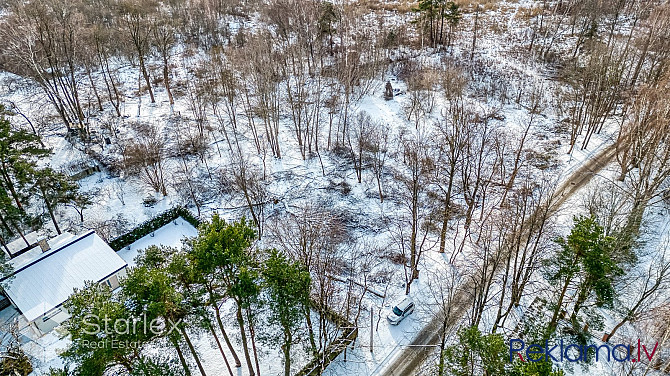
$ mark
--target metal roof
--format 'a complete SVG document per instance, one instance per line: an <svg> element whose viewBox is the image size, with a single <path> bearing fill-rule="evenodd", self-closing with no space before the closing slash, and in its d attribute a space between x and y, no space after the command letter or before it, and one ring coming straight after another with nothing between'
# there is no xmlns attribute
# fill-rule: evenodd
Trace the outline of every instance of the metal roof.
<svg viewBox="0 0 670 376"><path fill-rule="evenodd" d="M64 303L73 292L75 288L83 288L86 281L100 282L120 270L127 266L126 262L113 251L96 233L92 231L77 237L63 245L46 253L42 256L16 270L6 289L7 294L11 300L23 314L28 321L32 321Z"/></svg>

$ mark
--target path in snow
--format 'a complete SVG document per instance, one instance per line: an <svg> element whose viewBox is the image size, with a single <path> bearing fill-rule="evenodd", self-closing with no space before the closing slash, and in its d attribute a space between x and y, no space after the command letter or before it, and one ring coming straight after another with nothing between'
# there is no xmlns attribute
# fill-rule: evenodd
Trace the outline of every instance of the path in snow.
<svg viewBox="0 0 670 376"><path fill-rule="evenodd" d="M428 357L440 343L441 329L442 324L440 319L443 315L439 314L434 316L431 320L418 334L411 344L398 351L394 350L396 354L393 359L381 372L380 376L398 376L415 375ZM562 206L564 202L590 181L595 175L612 161L616 153L616 144L612 144L604 149L593 158L587 161L578 169L557 189L553 197L555 198L548 211L553 214ZM463 316L469 304L470 299L469 294L474 288L469 281L460 287L454 298L455 302L446 330L456 324ZM492 272L497 273L498 269Z"/></svg>

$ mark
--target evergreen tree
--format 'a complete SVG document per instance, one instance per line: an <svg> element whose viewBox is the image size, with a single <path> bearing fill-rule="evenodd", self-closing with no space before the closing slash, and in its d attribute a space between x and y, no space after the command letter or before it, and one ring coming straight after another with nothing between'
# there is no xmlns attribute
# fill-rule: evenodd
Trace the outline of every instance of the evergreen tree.
<svg viewBox="0 0 670 376"><path fill-rule="evenodd" d="M506 367L509 363L507 359L509 349L505 344L503 337L499 334L482 334L477 327L461 328L458 332L458 345L449 346L445 350L446 366L449 374L457 376L472 376L476 375L495 376L503 376L506 372Z"/></svg>
<svg viewBox="0 0 670 376"><path fill-rule="evenodd" d="M13 236L18 235L25 239L23 230L36 222L26 210L32 193L31 189L32 185L29 172L36 170L37 159L48 155L49 151L42 146L39 139L35 134L19 129L14 129L9 120L4 116L8 113L0 104L0 242L4 244Z"/></svg>
<svg viewBox="0 0 670 376"><path fill-rule="evenodd" d="M564 376L563 370L558 369L554 369L551 362L546 360L530 361L527 358L524 362L517 359L513 363L511 368L506 374L510 376ZM542 354L531 354L530 356L540 357L545 356ZM533 359L539 359L538 357Z"/></svg>
<svg viewBox="0 0 670 376"><path fill-rule="evenodd" d="M127 297L133 312L138 317L147 316L147 320L159 320L165 324L165 333L163 334L176 350L186 374L191 374L180 344L182 340L186 343L188 349L195 361L201 375L206 376L198 353L194 346L186 329L194 327L190 324L192 317L192 311L181 293L176 290L173 278L168 274L164 265L151 262L156 260L151 258L145 259L141 254L137 259L137 266L131 269L123 282L123 295Z"/></svg>
<svg viewBox="0 0 670 376"><path fill-rule="evenodd" d="M291 346L297 338L296 331L301 324L305 307L309 305L311 278L309 273L301 263L288 260L284 255L276 250L271 250L269 258L264 262L263 275L269 297L268 299L270 322L281 327L283 336L282 341L282 348L284 355L284 375L289 376L291 369Z"/></svg>
<svg viewBox="0 0 670 376"><path fill-rule="evenodd" d="M13 266L9 261L9 257L2 251L0 251L0 293L4 292L4 291L9 285L11 283L12 277L10 277L13 271Z"/></svg>
<svg viewBox="0 0 670 376"><path fill-rule="evenodd" d="M213 320L211 319L210 306L208 302L207 292L199 282L199 277L197 272L187 254L168 247L150 247L145 252L145 258L148 258L151 253L158 254L152 258L160 263L166 263L168 272L173 278L179 290L185 298L185 304L188 304L193 313L194 317L193 322L201 328L211 334L215 341L230 375L232 376L233 372L215 328Z"/></svg>
<svg viewBox="0 0 670 376"><path fill-rule="evenodd" d="M548 329L550 335L555 329L559 318L559 314L563 307L566 294L569 288L574 285L577 291L577 295L571 316L571 322L576 329L578 322L578 314L590 298L594 298L594 303L596 307L611 306L616 294L614 286L616 279L623 275L622 263L626 260L618 258L615 254L615 241L613 237L605 235L603 227L599 225L594 216L587 217L582 216L574 218L574 226L567 238L560 238L555 241L561 248L557 256L547 261L545 273L548 280L559 285L560 289L558 297Z"/></svg>
<svg viewBox="0 0 670 376"><path fill-rule="evenodd" d="M417 7L411 10L419 14L419 19L417 20L424 32L426 28L430 39L430 44L433 48L437 42L438 28L439 2L441 0L420 0Z"/></svg>
<svg viewBox="0 0 670 376"><path fill-rule="evenodd" d="M28 245L28 243L25 239L22 229L27 223L24 223L28 216L21 212L15 205L7 190L5 190L3 186L0 186L0 244L6 251L10 250L6 247L15 234L19 234L24 240Z"/></svg>
<svg viewBox="0 0 670 376"><path fill-rule="evenodd" d="M155 336L150 331L138 330L126 330L127 326L119 325L115 328L116 323L132 323L136 319L128 307L118 294L113 294L108 286L97 283L88 283L84 289L76 290L64 305L67 311L71 316L65 325L70 337L71 342L62 356L67 363L75 366L74 373L79 375L102 376L107 370L121 365L128 373L133 373L138 364L143 363L146 359L142 353L143 349Z"/></svg>
<svg viewBox="0 0 670 376"><path fill-rule="evenodd" d="M256 234L252 227L243 219L238 222L228 224L216 214L210 223L206 223L201 226L199 235L193 243L190 254L197 272L201 277L202 282L206 284L212 306L215 310L219 324L227 343L229 343L221 322L217 303L225 297L233 299L236 306L236 317L240 332L245 358L250 376L255 374L249 348L246 325L245 312L250 309L259 292L257 285L257 263L251 249L252 241L256 238Z"/></svg>
<svg viewBox="0 0 670 376"><path fill-rule="evenodd" d="M258 293L252 285L255 278L253 269L256 262L251 251L251 243L256 237L256 233L245 219L229 224L216 214L210 223L202 223L198 236L193 242L189 255L199 276L209 295L209 302L215 313L218 325L235 359L236 366L239 367L240 362L228 338L222 322L218 303L225 298L231 298L235 301L236 317L239 326L245 358L250 375L255 374L248 345L248 340L245 325L244 310L251 305L251 298Z"/></svg>
<svg viewBox="0 0 670 376"><path fill-rule="evenodd" d="M57 232L62 233L55 213L60 205L73 205L82 209L90 202L84 196L79 193L77 185L71 178L48 167L40 168L37 164L40 158L48 156L50 151L44 148L38 136L33 133L19 129L14 129L8 119L4 116L7 112L0 105L0 244L6 247L6 243L14 236L19 234L29 246L24 234L24 228L35 227L40 223L38 218L33 217L26 209L32 203L31 199L36 197L49 216Z"/></svg>
<svg viewBox="0 0 670 376"><path fill-rule="evenodd" d="M26 177L26 170L36 166L36 159L49 155L49 150L42 147L37 136L24 130L17 129L13 129L10 122L5 116L6 112L3 106L0 104L0 183L9 193L17 208L23 212L28 195L21 189L27 184Z"/></svg>
<svg viewBox="0 0 670 376"><path fill-rule="evenodd" d="M462 13L460 9L459 5L452 1L447 2L443 12L442 13L442 22L446 19L449 26L449 29L447 41L447 47L451 46L453 34L455 28L460 22L462 18Z"/></svg>
<svg viewBox="0 0 670 376"><path fill-rule="evenodd" d="M336 31L335 24L339 19L340 16L333 3L326 1L321 4L321 13L318 20L318 35L320 40L323 41L327 36L328 42L328 50L330 55L332 56L334 52L334 41L333 37Z"/></svg>
<svg viewBox="0 0 670 376"><path fill-rule="evenodd" d="M56 211L59 206L69 204L84 207L90 202L87 198L79 193L78 187L73 180L64 174L57 172L50 168L43 168L43 169L31 171L31 179L34 183L35 189L58 234L62 234L56 215Z"/></svg>

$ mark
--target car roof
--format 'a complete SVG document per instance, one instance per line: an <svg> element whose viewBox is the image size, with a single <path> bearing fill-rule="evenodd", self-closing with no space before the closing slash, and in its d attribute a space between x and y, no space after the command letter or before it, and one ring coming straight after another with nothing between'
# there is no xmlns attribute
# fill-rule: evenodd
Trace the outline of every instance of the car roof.
<svg viewBox="0 0 670 376"><path fill-rule="evenodd" d="M398 304L397 303L397 307L401 310L404 310L412 304L413 304L413 301L409 298L405 298L403 301Z"/></svg>

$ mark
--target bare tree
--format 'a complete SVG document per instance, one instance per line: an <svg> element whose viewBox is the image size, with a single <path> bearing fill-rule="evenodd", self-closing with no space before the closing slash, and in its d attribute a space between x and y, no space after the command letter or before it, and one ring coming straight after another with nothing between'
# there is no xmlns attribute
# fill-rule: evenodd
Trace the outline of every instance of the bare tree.
<svg viewBox="0 0 670 376"><path fill-rule="evenodd" d="M284 251L294 259L299 260L307 267L314 279L314 292L318 307L332 307L335 303L337 287L332 276L341 274L344 266L340 260L344 257L341 247L347 240L347 233L341 220L322 203L306 203L280 217L274 219L271 226L268 226L270 238ZM324 315L320 315L317 345L309 312L305 312L308 321L309 339L313 349L321 352L336 334L329 331L329 324L327 319Z"/></svg>
<svg viewBox="0 0 670 376"><path fill-rule="evenodd" d="M503 219L498 222L498 232L501 237L500 247L504 255L504 271L501 277L501 288L496 316L492 331L502 328L513 309L521 304L521 300L526 294L526 288L535 281L545 255L553 251L553 231L550 219L552 202L554 198L552 185L547 180L537 184L528 179L511 191L509 204L502 212Z"/></svg>
<svg viewBox="0 0 670 376"><path fill-rule="evenodd" d="M231 163L233 167L228 171L231 175L231 186L238 192L242 193L250 214L258 230L258 236L261 237L263 233L265 218L265 206L267 205L269 198L265 173L248 159L244 154L233 153Z"/></svg>
<svg viewBox="0 0 670 376"><path fill-rule="evenodd" d="M361 183L365 157L366 152L369 148L368 142L369 143L372 124L372 120L369 114L361 110L356 116L356 120L349 129L346 141L348 145L354 168L359 183Z"/></svg>
<svg viewBox="0 0 670 376"><path fill-rule="evenodd" d="M606 120L612 116L620 100L623 89L623 61L605 44L594 42L593 49L584 66L575 65L571 67L571 71L566 73L567 78L571 85L571 92L566 99L571 103L570 114L570 149L568 153L572 153L579 136L584 136L581 145L581 149L586 149L593 135L601 132Z"/></svg>
<svg viewBox="0 0 670 376"><path fill-rule="evenodd" d="M437 368L437 375L442 376L446 374L446 367L445 350L451 334L450 328L457 328L456 324L461 318L454 312L457 306L465 304L462 300L462 294L459 294L459 287L465 282L463 277L454 266L449 265L443 268L439 268L435 271L431 271L428 277L428 283L430 298L429 308L435 316L439 318L440 327L438 328L440 334L439 353L439 358Z"/></svg>
<svg viewBox="0 0 670 376"><path fill-rule="evenodd" d="M666 239L665 243L661 243L658 248L658 252L653 251L642 261L647 263L647 267L643 268L632 268L626 278L622 281L621 286L623 290L620 294L625 299L619 298L620 302L614 310L616 312L618 321L607 335L608 342L624 324L636 322L634 321L642 315L665 302L668 303L667 294L670 288L670 258L667 253L668 249L668 242Z"/></svg>
<svg viewBox="0 0 670 376"><path fill-rule="evenodd" d="M146 89L149 93L151 99L151 103L155 103L155 100L150 77L146 63L146 59L150 52L152 31L153 23L151 18L156 11L157 3L153 0L119 0L118 5L118 9L120 24L123 32L125 33L132 44L134 56L138 59L139 68L146 85Z"/></svg>
<svg viewBox="0 0 670 376"><path fill-rule="evenodd" d="M408 121L413 120L416 130L421 125L426 118L434 109L436 100L435 96L434 85L437 80L437 76L434 71L426 67L418 66L410 71L407 80L407 92L409 100L405 105L403 109Z"/></svg>
<svg viewBox="0 0 670 376"><path fill-rule="evenodd" d="M125 171L129 173L138 175L157 192L167 196L167 190L164 176L166 159L166 143L155 124L147 123L135 123L131 125L138 136L128 141L123 150L123 156L122 165Z"/></svg>
<svg viewBox="0 0 670 376"><path fill-rule="evenodd" d="M464 162L465 153L471 127L474 120L474 113L467 110L464 101L456 100L451 102L449 106L443 110L443 120L435 125L436 129L433 143L438 151L436 178L436 186L441 191L443 198L442 222L440 232L439 252L444 253L449 222L455 210L452 203L457 185L457 180L460 164Z"/></svg>
<svg viewBox="0 0 670 376"><path fill-rule="evenodd" d="M83 20L83 16L76 7L76 3L60 1L51 2L45 1L36 1L29 4L14 4L11 14L3 20L0 30L0 37L4 42L5 47L2 54L3 65L8 71L34 79L39 84L49 101L54 107L67 127L74 125L84 128L85 118L83 107L80 99L81 79L77 73L81 61L78 52L82 49L79 45L82 29L79 27Z"/></svg>
<svg viewBox="0 0 670 376"><path fill-rule="evenodd" d="M670 143L667 136L670 132L670 105L662 98L667 98L670 93L668 86L670 75L666 75L657 85L648 86L642 89L632 106L630 117L621 129L617 146L618 158L621 169L620 180L623 180L633 203L628 225L628 232L634 236L639 230L644 210L651 199L662 193L661 187L670 175Z"/></svg>
<svg viewBox="0 0 670 376"><path fill-rule="evenodd" d="M420 276L418 266L424 251L432 247L432 242L428 237L431 226L429 213L430 207L428 196L428 190L435 168L434 160L430 153L430 149L425 135L419 130L415 134L409 133L400 134L398 156L402 163L393 174L397 183L396 189L402 213L394 213L396 218L391 220L393 224L392 235L401 252L405 269L406 294L409 294L411 283Z"/></svg>
<svg viewBox="0 0 670 376"><path fill-rule="evenodd" d="M157 21L152 30L153 34L152 42L156 47L160 54L163 66L162 70L163 74L163 82L168 98L170 105L174 105L174 100L171 88L170 69L170 57L172 49L176 43L176 30L175 26L176 20L168 14L161 12Z"/></svg>
<svg viewBox="0 0 670 376"><path fill-rule="evenodd" d="M380 199L380 202L383 202L385 197L385 179L387 167L386 162L388 156L389 142L391 135L389 135L389 127L379 122L372 122L369 134L368 135L368 158L370 162L370 167L374 175L378 190Z"/></svg>

